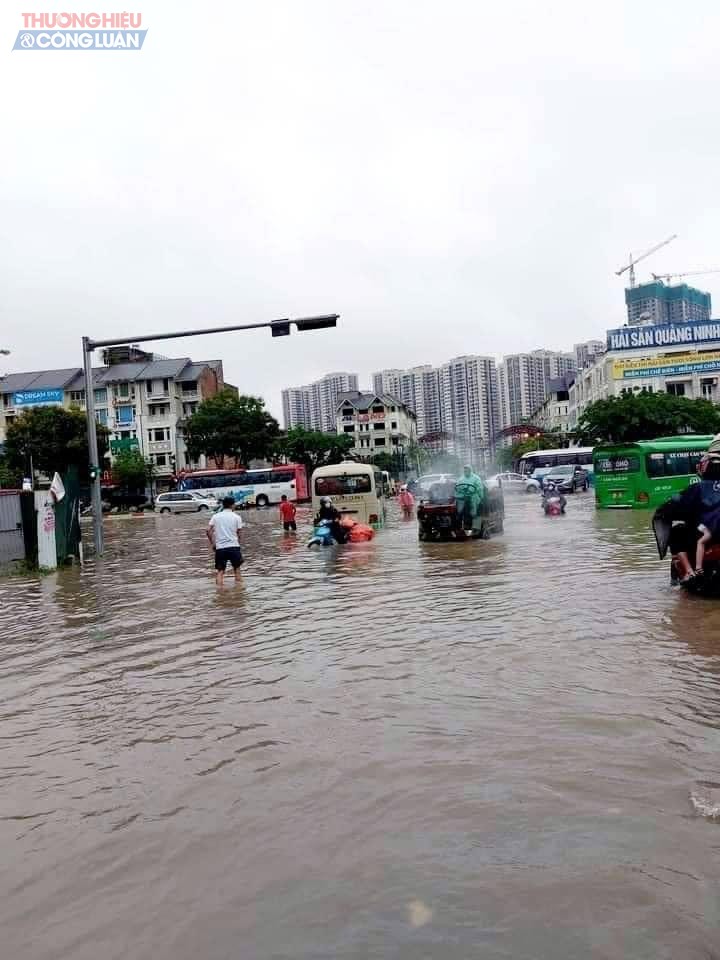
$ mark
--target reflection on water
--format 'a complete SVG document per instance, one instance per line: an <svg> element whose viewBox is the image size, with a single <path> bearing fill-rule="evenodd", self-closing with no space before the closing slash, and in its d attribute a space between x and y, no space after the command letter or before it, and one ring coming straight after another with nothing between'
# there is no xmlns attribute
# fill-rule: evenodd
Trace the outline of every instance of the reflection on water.
<svg viewBox="0 0 720 960"><path fill-rule="evenodd" d="M534 498L509 501L505 536L486 543L419 544L414 524L394 519L373 543L307 550L308 519L294 539L277 530L275 512L248 514L244 581L215 590L202 518L179 516L107 521L108 553L104 561L37 581L0 581L0 696L2 700L0 834L5 863L0 902L5 956L31 960L278 958L452 958L703 957L717 956L720 833L713 818L720 796L720 606L671 589L666 567L657 558L646 514L596 513L590 497L570 497L567 517L544 519Z"/></svg>

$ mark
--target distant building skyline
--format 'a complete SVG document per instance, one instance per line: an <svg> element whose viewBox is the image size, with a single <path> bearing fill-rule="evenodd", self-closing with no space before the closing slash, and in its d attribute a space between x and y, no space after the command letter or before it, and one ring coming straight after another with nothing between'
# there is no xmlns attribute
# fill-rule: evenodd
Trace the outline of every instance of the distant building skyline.
<svg viewBox="0 0 720 960"><path fill-rule="evenodd" d="M509 355L503 358L498 370L502 429L519 424L531 417L547 397L549 381L574 373L576 364L575 354L543 349L538 349L525 353L518 353Z"/></svg>
<svg viewBox="0 0 720 960"><path fill-rule="evenodd" d="M286 388L282 390L282 399L284 426L286 430L298 426L325 432L335 432L338 397L342 394L358 390L358 377L357 373L339 372L331 372L305 386Z"/></svg>

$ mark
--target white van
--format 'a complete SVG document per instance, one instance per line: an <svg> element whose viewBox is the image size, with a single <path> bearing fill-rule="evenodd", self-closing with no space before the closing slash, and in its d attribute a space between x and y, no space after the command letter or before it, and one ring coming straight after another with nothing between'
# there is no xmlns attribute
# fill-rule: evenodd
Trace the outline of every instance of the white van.
<svg viewBox="0 0 720 960"><path fill-rule="evenodd" d="M379 526L385 523L385 506L384 485L381 472L371 465L349 461L317 468L313 473L311 483L313 514L318 515L321 497L329 497L337 510L343 514L348 514L359 522Z"/></svg>

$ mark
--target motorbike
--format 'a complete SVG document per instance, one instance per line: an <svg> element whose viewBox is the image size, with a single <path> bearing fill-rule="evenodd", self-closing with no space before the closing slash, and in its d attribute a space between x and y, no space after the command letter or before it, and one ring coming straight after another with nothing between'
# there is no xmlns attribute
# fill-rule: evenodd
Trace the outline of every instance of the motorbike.
<svg viewBox="0 0 720 960"><path fill-rule="evenodd" d="M548 484L543 491L542 505L545 516L558 516L565 513L565 503L561 493L555 488L554 484Z"/></svg>
<svg viewBox="0 0 720 960"><path fill-rule="evenodd" d="M689 593L716 598L720 597L720 544L711 544L706 550L704 562L703 574L692 577L688 580L683 578L675 561L671 557L670 564L670 580L673 585L679 585ZM666 512L669 504L664 504L656 510L651 523L660 559L664 560L668 553L674 524ZM693 542L691 538L687 547L691 548ZM690 558L692 563L693 557L690 551Z"/></svg>
<svg viewBox="0 0 720 960"><path fill-rule="evenodd" d="M348 517L344 517L338 520L324 519L317 521L312 536L307 545L309 548L315 545L324 546L330 546L336 544L364 542L374 538L374 530L369 525L358 522Z"/></svg>
<svg viewBox="0 0 720 960"><path fill-rule="evenodd" d="M328 519L322 519L316 525L313 531L313 535L307 544L308 549L314 545L327 546L337 543L333 535L332 526L332 521Z"/></svg>

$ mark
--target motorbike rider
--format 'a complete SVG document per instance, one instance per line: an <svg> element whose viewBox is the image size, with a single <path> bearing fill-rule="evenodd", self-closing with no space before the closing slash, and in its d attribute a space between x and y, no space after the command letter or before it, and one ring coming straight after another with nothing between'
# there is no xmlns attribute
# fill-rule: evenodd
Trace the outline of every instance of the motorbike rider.
<svg viewBox="0 0 720 960"><path fill-rule="evenodd" d="M558 500L560 505L561 512L564 513L567 501L564 495L557 488L553 481L549 481L543 485L542 500L542 507L546 511L550 500Z"/></svg>
<svg viewBox="0 0 720 960"><path fill-rule="evenodd" d="M348 532L340 523L341 514L334 506L330 497L321 497L319 512L314 522L316 526L323 520L329 521L331 531L333 537L337 543L345 543L348 536Z"/></svg>
<svg viewBox="0 0 720 960"><path fill-rule="evenodd" d="M698 571L694 570L689 558L690 553L695 557L699 540L703 539L705 530L700 527L717 531L720 518L720 453L714 451L703 456L697 468L701 481L692 484L680 494L676 494L655 512L658 517L668 522L676 521L670 533L669 548L673 559L681 575L681 581L685 582L694 577Z"/></svg>

